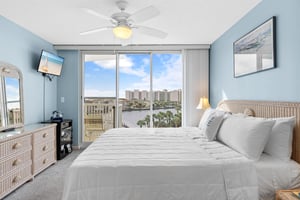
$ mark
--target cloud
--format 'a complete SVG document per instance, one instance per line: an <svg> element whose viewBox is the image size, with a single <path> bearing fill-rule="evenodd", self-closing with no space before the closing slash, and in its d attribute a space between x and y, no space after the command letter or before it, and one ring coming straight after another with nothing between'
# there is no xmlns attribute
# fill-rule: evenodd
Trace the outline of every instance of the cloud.
<svg viewBox="0 0 300 200"><path fill-rule="evenodd" d="M149 65L149 59L143 59L143 64L137 67L133 61L132 58L126 55L122 54L121 56L120 54L120 59L119 63L120 67L120 73L121 73L138 76L139 77L143 77L146 75L145 71L145 67L148 63ZM98 58L96 61L93 61L96 65L104 69L110 69L115 70L116 66L116 62L115 57L107 56L106 56Z"/></svg>
<svg viewBox="0 0 300 200"><path fill-rule="evenodd" d="M153 86L154 90L159 89L177 89L182 88L182 84L183 76L182 72L183 70L181 57L176 56L172 56L168 58L166 58L162 57L161 60L165 69L159 74L153 76ZM163 87L167 86L167 88Z"/></svg>
<svg viewBox="0 0 300 200"><path fill-rule="evenodd" d="M155 56L157 56L162 64L161 66L154 66L154 68L156 67L160 67L160 69L159 73L153 74L152 81L153 79L153 90L161 90L166 89L170 90L182 88L183 74L182 60L180 56L177 55L179 54L171 55L173 54L159 55L159 54ZM132 84L133 88L131 89L140 89L140 90L144 89L149 90L150 86L150 75L149 75L142 77L141 82L138 82Z"/></svg>
<svg viewBox="0 0 300 200"><path fill-rule="evenodd" d="M142 77L146 76L145 67L146 59L143 59L143 64L138 67L135 67L131 57L129 57L125 55L120 55L120 73L128 74L133 75L140 77Z"/></svg>
<svg viewBox="0 0 300 200"><path fill-rule="evenodd" d="M19 100L20 96L19 98L19 88L12 85L7 84L5 89L6 89L7 96L7 100L10 101L15 100Z"/></svg>
<svg viewBox="0 0 300 200"><path fill-rule="evenodd" d="M181 57L177 54L155 54L155 59L159 59L160 64L154 67L152 79L153 81L153 90L161 90L165 89L169 90L173 90L182 88L183 80L183 65ZM126 90L132 90L136 89L141 90L150 90L150 76L149 72L150 60L148 57L144 57L142 61L136 62L135 63L134 56L129 56L122 54L120 57L120 73L138 76L140 81L130 82L130 86L126 86ZM85 96L94 96L111 97L116 95L114 91L106 90L108 91L102 91L95 89L89 89L85 91ZM100 68L111 69L115 69L115 61L111 59L99 59L95 62ZM125 91L121 91L120 87L120 97L125 97Z"/></svg>
<svg viewBox="0 0 300 200"><path fill-rule="evenodd" d="M116 91L114 90L104 90L90 89L86 89L85 92L84 96L87 97L115 97L116 95Z"/></svg>

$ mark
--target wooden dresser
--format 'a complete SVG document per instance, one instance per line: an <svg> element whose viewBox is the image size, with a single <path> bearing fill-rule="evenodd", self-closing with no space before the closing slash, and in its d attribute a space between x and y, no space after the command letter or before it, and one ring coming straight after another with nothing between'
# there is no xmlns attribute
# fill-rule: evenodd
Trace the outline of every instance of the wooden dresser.
<svg viewBox="0 0 300 200"><path fill-rule="evenodd" d="M19 129L16 129L12 131L0 132L0 199L27 181L33 179L34 176L52 164L56 162L56 124L33 124L31 125L27 125Z"/></svg>

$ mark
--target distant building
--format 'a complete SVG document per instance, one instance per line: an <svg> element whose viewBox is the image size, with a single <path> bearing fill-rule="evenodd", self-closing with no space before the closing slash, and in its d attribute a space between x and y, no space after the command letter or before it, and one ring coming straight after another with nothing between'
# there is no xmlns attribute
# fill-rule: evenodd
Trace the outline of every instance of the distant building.
<svg viewBox="0 0 300 200"><path fill-rule="evenodd" d="M170 91L169 94L169 101L176 102L181 102L182 96L182 91L180 90L172 90L174 91Z"/></svg>
<svg viewBox="0 0 300 200"><path fill-rule="evenodd" d="M140 92L141 96L141 100L150 100L149 96L149 92L145 90L144 90Z"/></svg>
<svg viewBox="0 0 300 200"><path fill-rule="evenodd" d="M126 90L125 93L125 95L126 99L130 100L133 99L134 95L135 94L131 91Z"/></svg>
<svg viewBox="0 0 300 200"><path fill-rule="evenodd" d="M133 93L133 99L135 99L140 100L141 98L140 91L138 90L134 90Z"/></svg>
<svg viewBox="0 0 300 200"><path fill-rule="evenodd" d="M169 91L165 89L166 90L158 91L153 91L153 101L168 101L177 102L181 102L182 96L182 91L181 89ZM142 90L142 91L136 89L133 91L126 90L125 93L126 99L130 101L131 100L140 100L149 101L151 97L150 96L150 92L146 90Z"/></svg>

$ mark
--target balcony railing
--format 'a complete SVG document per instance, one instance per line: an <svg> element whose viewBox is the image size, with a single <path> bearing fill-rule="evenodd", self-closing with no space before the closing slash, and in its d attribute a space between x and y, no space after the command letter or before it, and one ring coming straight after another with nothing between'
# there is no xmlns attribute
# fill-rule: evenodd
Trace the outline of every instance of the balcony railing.
<svg viewBox="0 0 300 200"><path fill-rule="evenodd" d="M93 141L104 132L109 129L117 127L127 127L131 128L136 127L142 127L140 128L150 127L150 114L152 112L152 117L153 127L157 128L160 127L181 127L181 111L180 113L181 105L179 102L170 102L172 101L164 102L154 102L154 110L150 112L149 105L146 100L142 101L136 103L136 100L130 101L123 99L119 100L119 104L118 113L116 116L116 98L108 97L102 97L96 98L85 98L84 107L84 141ZM118 124L115 122L118 121Z"/></svg>
<svg viewBox="0 0 300 200"><path fill-rule="evenodd" d="M102 102L96 102L92 103L88 102L85 102L84 105L84 136L84 140L87 141L92 141L104 132L109 129L114 128L115 120L115 106L114 102L108 103L103 104Z"/></svg>

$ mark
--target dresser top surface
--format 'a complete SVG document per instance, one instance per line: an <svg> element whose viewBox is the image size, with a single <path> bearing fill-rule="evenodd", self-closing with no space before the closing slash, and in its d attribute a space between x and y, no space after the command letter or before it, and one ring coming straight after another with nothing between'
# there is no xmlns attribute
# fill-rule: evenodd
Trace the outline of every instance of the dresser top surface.
<svg viewBox="0 0 300 200"><path fill-rule="evenodd" d="M12 139L16 137L19 137L24 136L33 132L36 131L42 130L46 128L55 127L56 125L57 124L39 123L35 123L37 124L32 124L26 125L20 128L17 128L15 129L2 132L0 132L0 142L4 142L4 141Z"/></svg>

